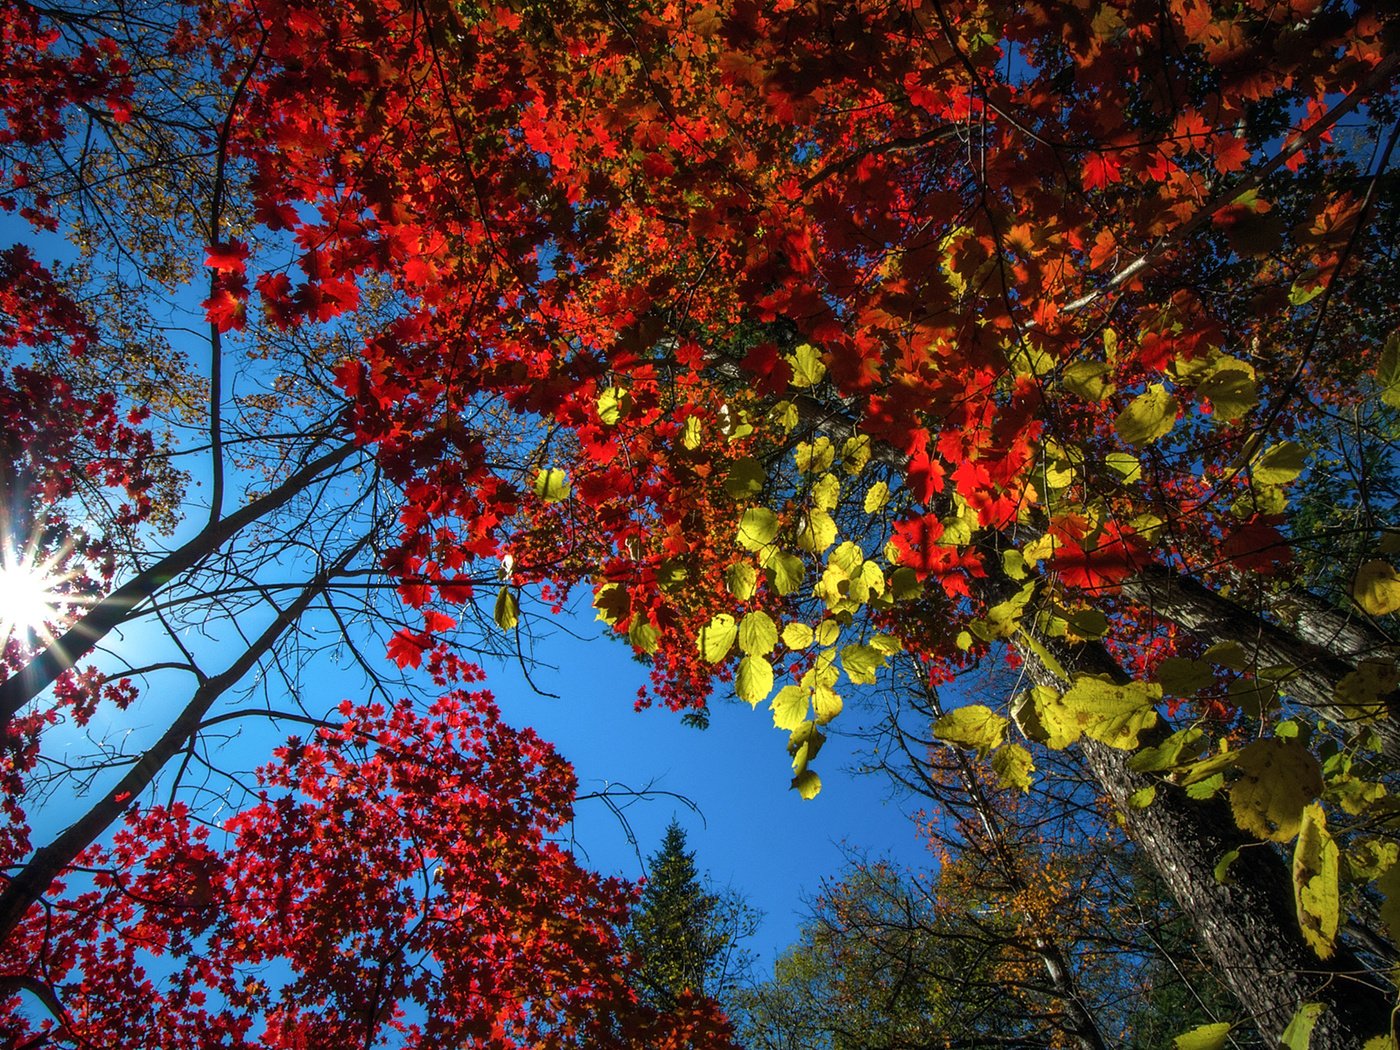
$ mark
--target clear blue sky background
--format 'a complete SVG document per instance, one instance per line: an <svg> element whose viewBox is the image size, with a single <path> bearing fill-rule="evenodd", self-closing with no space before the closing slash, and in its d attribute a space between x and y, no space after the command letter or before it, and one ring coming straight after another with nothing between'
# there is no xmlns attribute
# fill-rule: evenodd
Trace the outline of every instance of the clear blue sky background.
<svg viewBox="0 0 1400 1050"><path fill-rule="evenodd" d="M517 666L488 666L488 683L511 724L532 726L576 766L582 795L619 783L680 793L696 803L698 814L668 796L639 801L625 812L644 858L654 852L673 816L685 829L699 866L720 886L734 886L765 914L761 935L749 946L759 954L759 976L767 974L777 953L795 939L804 909L802 902L842 869L846 847L923 866L931 860L902 804L889 800L889 783L881 776L853 774L846 769L857 760L858 742L840 731L859 724L861 713L854 702L847 707L816 763L824 788L816 799L805 803L789 786L791 772L785 748L787 733L775 730L765 704L755 709L718 690L708 730L685 727L679 714L660 708L633 712L636 689L646 681L647 669L632 660L628 647L604 637L585 614L568 617L569 629L592 638L577 639L560 632L538 644L536 656L556 669L538 668L530 674L541 689L559 694L559 700L534 695ZM637 878L643 870L618 818L600 801L580 802L575 827L579 855L595 870Z"/></svg>

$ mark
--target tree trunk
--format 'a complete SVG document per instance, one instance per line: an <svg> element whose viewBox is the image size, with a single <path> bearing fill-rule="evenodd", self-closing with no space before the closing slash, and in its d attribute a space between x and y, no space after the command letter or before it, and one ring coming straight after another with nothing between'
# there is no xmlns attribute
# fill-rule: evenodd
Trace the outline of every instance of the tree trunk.
<svg viewBox="0 0 1400 1050"><path fill-rule="evenodd" d="M1281 685L1295 701L1341 726L1360 726L1355 713L1338 706L1333 692L1338 682L1355 670L1358 657L1384 654L1384 639L1326 609L1315 600L1292 598L1296 631L1276 624L1191 578L1157 564L1144 569L1123 584L1123 594L1150 607L1156 614L1207 640L1236 642L1261 667L1288 666L1296 669ZM1366 720L1363 726L1376 732L1387 759L1400 767L1400 698L1394 692L1383 698L1376 718Z"/></svg>
<svg viewBox="0 0 1400 1050"><path fill-rule="evenodd" d="M1372 1036L1389 1030L1392 996L1382 982L1369 979L1367 967L1344 945L1339 944L1333 958L1321 961L1301 937L1293 905L1290 872L1272 845L1256 841L1240 832L1224 799L1193 800L1185 792L1130 770L1130 753L1091 741L1083 741L1084 755L1097 781L1125 819L1128 832L1158 872L1183 911L1191 919L1223 982L1232 990L1266 1039L1277 1039L1301 1003L1318 1001L1328 1006L1315 1027L1309 1050L1354 1050ZM1089 644L1075 647L1060 646L1054 655L1069 668L1126 680L1120 668L1102 645ZM1021 652L1033 680L1058 689L1064 685L1028 648ZM1215 878L1214 869L1221 857L1231 850L1240 850L1224 884ZM1128 800L1137 790L1155 785L1157 797L1145 808L1134 808ZM1145 746L1162 741L1171 730L1164 721L1142 739Z"/></svg>

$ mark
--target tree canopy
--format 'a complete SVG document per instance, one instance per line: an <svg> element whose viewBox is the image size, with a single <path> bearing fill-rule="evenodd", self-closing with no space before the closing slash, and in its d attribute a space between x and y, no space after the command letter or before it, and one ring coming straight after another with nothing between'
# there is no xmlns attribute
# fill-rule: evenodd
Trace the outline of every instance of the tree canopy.
<svg viewBox="0 0 1400 1050"><path fill-rule="evenodd" d="M717 688L764 709L804 799L821 792L819 752L846 708L904 680L949 700L930 713L929 743L986 761L1000 790L1042 791L1056 751L1073 749L1092 779L1104 826L1118 824L1190 919L1215 969L1261 1034L1300 1046L1390 1046L1400 849L1390 793L1400 752L1396 462L1400 385L1396 266L1397 16L1388 3L1110 0L1078 5L951 0L670 3L246 0L103 6L0 4L0 202L19 241L0 257L6 579L39 579L35 611L9 622L2 671L7 880L0 896L6 993L46 1015L12 1022L14 1042L103 1040L78 1002L121 1001L101 988L140 939L144 857L156 857L162 894L199 858L234 888L242 864L183 830L186 811L230 839L264 819L278 849L308 834L329 864L359 819L392 873L451 871L458 844L371 819L392 794L406 819L438 796L429 768L390 788L406 752L451 740L446 765L530 752L504 779L463 788L499 840L471 877L498 870L507 929L533 912L511 850L542 858L567 931L505 938L523 967L544 951L553 983L522 983L490 1032L423 1028L411 1003L480 991L415 924L437 922L435 892L386 901L378 933L319 931L284 948L294 970L332 980L315 951L375 944L379 981L360 1041L588 1042L601 988L629 1039L726 1039L713 1006L689 999L662 1016L610 979L620 891L573 869L542 840L566 818L570 788L544 798L527 784L546 752L458 722L477 653L524 653L523 629L578 593L651 670L650 699L700 718ZM200 964L219 1001L172 1018L259 1017L273 1046L311 1038L334 997L293 980L285 1007L208 967L227 924L266 921L215 894L196 934L140 949ZM217 727L249 718L304 723L299 746L281 745L257 783L195 784ZM61 725L112 718L153 693L172 697L159 730L66 771L56 756ZM365 671L365 705L306 697L316 624ZM37 796L87 776L100 785L73 824L33 843ZM957 684L988 666L1015 672L1005 693L968 696ZM289 922L312 889L314 867L267 906ZM458 923L477 913L480 891L442 875ZM344 786L339 746L370 749ZM107 944L67 915L122 928Z"/></svg>

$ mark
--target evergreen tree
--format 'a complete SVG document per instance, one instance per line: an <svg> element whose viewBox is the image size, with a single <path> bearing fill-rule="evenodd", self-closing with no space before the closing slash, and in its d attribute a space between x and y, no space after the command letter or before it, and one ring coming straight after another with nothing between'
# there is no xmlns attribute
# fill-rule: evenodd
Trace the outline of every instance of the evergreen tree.
<svg viewBox="0 0 1400 1050"><path fill-rule="evenodd" d="M758 916L737 893L716 893L707 886L696 868L694 851L687 850L686 832L673 820L666 831L661 848L648 860L649 875L638 907L634 911L623 941L638 963L633 980L636 993L646 1003L669 1009L687 991L721 1000L742 978L750 963L749 954L739 947L739 942L754 932Z"/></svg>

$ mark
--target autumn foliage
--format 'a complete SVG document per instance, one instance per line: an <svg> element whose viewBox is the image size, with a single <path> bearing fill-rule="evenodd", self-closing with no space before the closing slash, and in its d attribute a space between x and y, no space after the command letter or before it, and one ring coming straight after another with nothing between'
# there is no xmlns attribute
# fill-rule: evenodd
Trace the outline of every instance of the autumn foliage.
<svg viewBox="0 0 1400 1050"><path fill-rule="evenodd" d="M1382 3L919 3L511 4L248 0L195 5L172 20L166 49L195 65L222 109L198 143L215 158L197 256L213 361L235 344L322 370L340 457L366 453L396 496L392 525L364 537L410 615L386 646L398 667L428 668L482 601L509 633L528 595L560 607L576 588L652 668L652 697L700 713L718 681L773 714L804 798L821 790L814 764L830 723L904 651L938 684L982 659L1026 667L1031 680L1019 695L953 711L934 731L1029 784L1035 749L1083 746L1132 833L1146 841L1182 826L1162 814L1231 812L1227 831L1291 850L1296 909L1279 938L1346 973L1368 969L1339 941L1340 845L1382 857L1351 872L1357 893L1388 894L1400 872L1389 837L1369 835L1400 745L1394 714L1395 523L1373 483L1391 470L1400 365L1389 241L1397 65L1394 14ZM0 205L45 229L63 221L36 157L77 151L76 127L155 120L139 62L75 15L6 4ZM544 939L547 977L518 983L482 1042L536 1029L584 1041L588 999L612 949L602 932L620 902L537 839L563 819L567 798L524 787L525 769L482 787L539 814L500 832L585 919ZM364 720L389 719L356 776L389 792L399 747L424 747L463 716L445 700L433 711L356 709L262 774L301 820L266 837L285 846L360 816L396 886L409 825L375 823L379 795L316 796ZM399 914L436 915L425 896L381 898L385 913L356 936L380 953L384 1003L473 996L474 975L444 969L413 987L388 954L444 950ZM150 856L203 857L219 886L254 877L183 826L179 810L131 805L128 830L79 867L141 868ZM82 354L85 324L23 249L11 249L0 336L13 345L53 338ZM276 1026L342 1022L304 1012L346 990L233 988L236 952L197 979ZM1347 441L1336 420L1352 419L1359 465L1337 500L1352 517L1323 525L1313 484ZM230 936L243 900L232 890L190 941ZM1359 624L1356 645L1302 638L1325 613ZM1393 990L1374 981L1346 1031L1365 1035ZM277 898L280 915L318 906L310 873ZM1323 581L1316 552L1340 534L1351 561ZM146 921L95 875L93 906L122 908L125 928ZM270 816L271 794L222 829L235 839ZM449 802L419 783L397 821ZM1245 1005L1270 1033L1288 1022L1279 1001ZM434 843L449 897L457 839ZM500 930L542 906L529 887L509 886L521 911ZM118 455L140 461L139 435L119 430ZM100 480L133 490L138 520L142 487L138 473ZM38 937L41 885L21 928ZM502 729L488 748L530 747ZM382 1025L419 1024L386 1004ZM355 838L324 843L331 864ZM38 979L19 951L15 979ZM1238 966L1237 995L1258 985ZM1257 647L1280 633L1276 660Z"/></svg>

